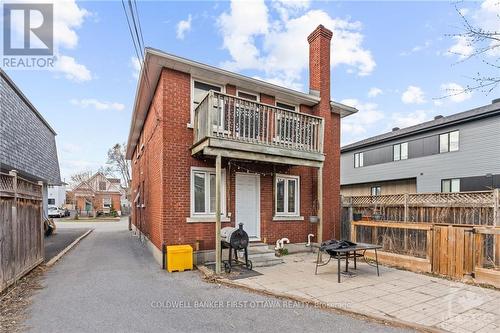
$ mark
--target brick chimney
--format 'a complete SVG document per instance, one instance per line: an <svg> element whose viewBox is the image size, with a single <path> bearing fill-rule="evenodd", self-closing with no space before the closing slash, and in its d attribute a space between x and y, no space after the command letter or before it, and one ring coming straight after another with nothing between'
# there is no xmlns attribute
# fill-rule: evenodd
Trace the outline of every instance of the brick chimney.
<svg viewBox="0 0 500 333"><path fill-rule="evenodd" d="M336 113L331 113L330 100L331 96L330 89L330 79L331 75L330 64L330 45L333 33L320 24L308 37L309 47L309 75L310 93L319 95L321 100L314 108L314 113L319 116L324 118L325 123L324 136L324 149L325 159L323 167L323 240L334 238L340 239L340 115Z"/></svg>

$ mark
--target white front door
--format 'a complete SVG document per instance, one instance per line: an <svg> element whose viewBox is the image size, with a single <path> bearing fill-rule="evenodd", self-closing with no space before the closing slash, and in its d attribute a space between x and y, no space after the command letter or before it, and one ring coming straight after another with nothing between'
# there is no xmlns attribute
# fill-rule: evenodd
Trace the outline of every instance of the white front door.
<svg viewBox="0 0 500 333"><path fill-rule="evenodd" d="M251 240L260 240L260 175L256 174L238 173L236 175L236 228L239 223L243 223L243 227Z"/></svg>

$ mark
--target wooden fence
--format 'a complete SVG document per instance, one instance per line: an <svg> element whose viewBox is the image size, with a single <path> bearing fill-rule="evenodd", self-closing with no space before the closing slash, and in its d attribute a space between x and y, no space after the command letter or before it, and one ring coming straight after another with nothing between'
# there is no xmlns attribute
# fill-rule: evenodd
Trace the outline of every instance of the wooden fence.
<svg viewBox="0 0 500 333"><path fill-rule="evenodd" d="M410 222L476 225L500 225L500 195L499 188L491 191L445 193L420 193L393 195L342 197L343 208L351 209L353 214L360 214L369 219Z"/></svg>
<svg viewBox="0 0 500 333"><path fill-rule="evenodd" d="M0 173L0 292L15 282L24 275L43 261L43 234L42 211L42 183L34 183L18 177L16 172L11 171L9 174Z"/></svg>
<svg viewBox="0 0 500 333"><path fill-rule="evenodd" d="M451 193L433 193L379 196L343 197L342 228L351 230L342 230L342 235L349 234L352 241L380 244L383 248L379 255L379 260L384 263L416 271L432 273L459 279L469 276L480 282L491 284L500 287L500 198L498 189L492 191ZM361 214L361 220L353 221L353 214Z"/></svg>

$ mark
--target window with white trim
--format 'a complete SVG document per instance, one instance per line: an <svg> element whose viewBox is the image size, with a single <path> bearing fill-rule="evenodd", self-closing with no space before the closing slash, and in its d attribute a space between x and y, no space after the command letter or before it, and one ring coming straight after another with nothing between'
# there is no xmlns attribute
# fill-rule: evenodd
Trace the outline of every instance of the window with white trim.
<svg viewBox="0 0 500 333"><path fill-rule="evenodd" d="M192 167L191 172L191 217L215 217L216 174L214 168L204 168ZM222 170L221 189L221 211L222 215L225 215L225 170Z"/></svg>
<svg viewBox="0 0 500 333"><path fill-rule="evenodd" d="M287 110L296 112L297 110L297 106L295 105L285 103L277 101L276 102L276 107Z"/></svg>
<svg viewBox="0 0 500 333"><path fill-rule="evenodd" d="M460 179L458 178L454 178L456 179L443 179L441 182L441 192L460 192Z"/></svg>
<svg viewBox="0 0 500 333"><path fill-rule="evenodd" d="M381 187L379 186L372 186L371 189L371 196L380 196L381 194Z"/></svg>
<svg viewBox="0 0 500 333"><path fill-rule="evenodd" d="M393 145L393 161L405 160L408 159L408 142L406 142L402 143Z"/></svg>
<svg viewBox="0 0 500 333"><path fill-rule="evenodd" d="M355 153L354 156L354 167L356 168L363 167L364 165L364 153L362 152L360 153Z"/></svg>
<svg viewBox="0 0 500 333"><path fill-rule="evenodd" d="M275 181L275 212L276 216L300 216L300 176L282 175L277 175Z"/></svg>
<svg viewBox="0 0 500 333"><path fill-rule="evenodd" d="M111 197L107 196L109 197L104 197L103 200L103 208L106 209L110 209L111 207Z"/></svg>
<svg viewBox="0 0 500 333"><path fill-rule="evenodd" d="M256 93L246 91L238 90L237 93L237 97L241 98L258 102L259 100L259 95Z"/></svg>
<svg viewBox="0 0 500 333"><path fill-rule="evenodd" d="M439 137L439 152L442 153L450 152L459 150L459 131L453 131L448 133L440 134Z"/></svg>

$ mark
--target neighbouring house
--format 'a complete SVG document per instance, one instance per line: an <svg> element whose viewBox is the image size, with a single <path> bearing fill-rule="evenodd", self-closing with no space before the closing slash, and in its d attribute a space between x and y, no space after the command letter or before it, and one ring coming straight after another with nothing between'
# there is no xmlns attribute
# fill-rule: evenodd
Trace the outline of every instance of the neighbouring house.
<svg viewBox="0 0 500 333"><path fill-rule="evenodd" d="M396 128L389 132L341 147L341 193L345 196L393 194L427 192L456 192L489 190L493 188L500 188L500 98L490 104L445 117L437 116L433 120L402 129Z"/></svg>
<svg viewBox="0 0 500 333"><path fill-rule="evenodd" d="M48 123L6 73L0 68L0 123L1 127L0 154L0 172L15 170L20 177L36 182L40 181L44 184L42 190L43 196L43 210L47 215L48 191L49 186L56 186L61 184L60 172L55 138L56 133Z"/></svg>
<svg viewBox="0 0 500 333"><path fill-rule="evenodd" d="M62 182L61 185L49 185L48 188L48 199L47 204L50 206L60 207L64 207L66 204L66 198L67 184L64 182Z"/></svg>
<svg viewBox="0 0 500 333"><path fill-rule="evenodd" d="M188 244L194 246L197 261L213 259L219 227L232 226L242 223L251 240L272 244L284 237L295 243L306 243L309 234L315 234L314 242L339 236L340 204L340 118L358 111L354 108L330 101L330 46L332 32L320 25L309 35L309 93L304 93L152 49L146 48L144 65L139 79L127 148L127 157L132 163L131 201L132 205L132 225L148 238L155 258L160 259L162 245Z"/></svg>
<svg viewBox="0 0 500 333"><path fill-rule="evenodd" d="M97 172L96 174L76 185L68 195L73 200L75 209L81 214L92 215L96 215L100 213L109 214L114 210L120 217L121 213L121 199L122 195L121 180L116 178L108 178L102 172Z"/></svg>
<svg viewBox="0 0 500 333"><path fill-rule="evenodd" d="M23 93L20 89L4 71L0 68L0 251L0 292L21 278L44 260L44 227L43 218L47 216L48 186L61 184L60 173L55 139L56 133Z"/></svg>

